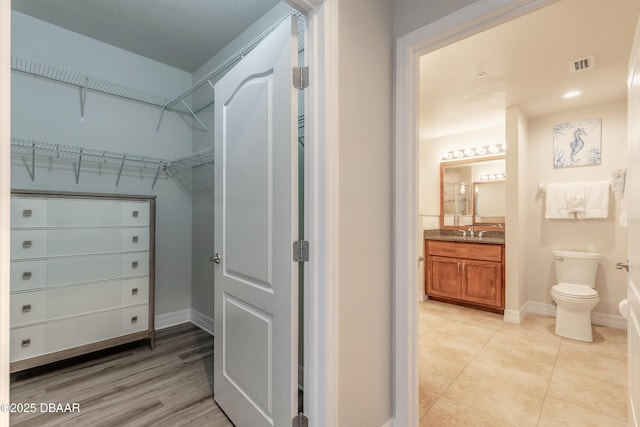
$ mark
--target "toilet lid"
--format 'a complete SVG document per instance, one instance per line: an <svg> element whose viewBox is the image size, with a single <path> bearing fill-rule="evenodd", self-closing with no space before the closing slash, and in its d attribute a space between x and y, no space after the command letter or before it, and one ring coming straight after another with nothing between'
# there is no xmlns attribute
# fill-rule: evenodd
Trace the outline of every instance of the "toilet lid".
<svg viewBox="0 0 640 427"><path fill-rule="evenodd" d="M559 283L552 287L555 292L561 295L569 297L586 299L587 298L593 298L598 297L598 292L594 289L589 286L585 285L566 283Z"/></svg>

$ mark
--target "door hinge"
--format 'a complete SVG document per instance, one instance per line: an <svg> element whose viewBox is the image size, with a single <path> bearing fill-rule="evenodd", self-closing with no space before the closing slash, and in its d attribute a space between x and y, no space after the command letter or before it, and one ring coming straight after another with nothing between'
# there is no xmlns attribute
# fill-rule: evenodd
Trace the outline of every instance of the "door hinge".
<svg viewBox="0 0 640 427"><path fill-rule="evenodd" d="M293 67L293 71L292 76L293 86L297 89L302 90L307 88L309 84L309 67Z"/></svg>
<svg viewBox="0 0 640 427"><path fill-rule="evenodd" d="M293 258L294 262L309 262L309 241L300 240L293 242Z"/></svg>
<svg viewBox="0 0 640 427"><path fill-rule="evenodd" d="M300 413L292 419L292 427L308 427L308 418L302 413Z"/></svg>

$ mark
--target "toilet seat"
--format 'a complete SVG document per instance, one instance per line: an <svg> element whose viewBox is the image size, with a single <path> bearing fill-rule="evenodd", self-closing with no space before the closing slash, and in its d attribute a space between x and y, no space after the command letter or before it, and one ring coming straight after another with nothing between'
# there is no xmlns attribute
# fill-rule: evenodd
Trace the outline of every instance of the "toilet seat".
<svg viewBox="0 0 640 427"><path fill-rule="evenodd" d="M560 296L571 298L580 299L593 299L598 298L598 292L594 289L589 286L585 285L576 284L568 283L558 283L552 287L552 291L556 293Z"/></svg>

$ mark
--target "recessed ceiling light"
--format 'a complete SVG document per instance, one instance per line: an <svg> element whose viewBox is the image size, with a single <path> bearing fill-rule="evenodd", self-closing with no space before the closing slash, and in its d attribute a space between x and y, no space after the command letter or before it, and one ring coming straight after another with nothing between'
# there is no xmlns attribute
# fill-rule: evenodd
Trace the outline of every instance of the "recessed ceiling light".
<svg viewBox="0 0 640 427"><path fill-rule="evenodd" d="M581 93L580 91L574 90L575 91L570 91L566 92L563 96L563 98L572 98L580 95Z"/></svg>

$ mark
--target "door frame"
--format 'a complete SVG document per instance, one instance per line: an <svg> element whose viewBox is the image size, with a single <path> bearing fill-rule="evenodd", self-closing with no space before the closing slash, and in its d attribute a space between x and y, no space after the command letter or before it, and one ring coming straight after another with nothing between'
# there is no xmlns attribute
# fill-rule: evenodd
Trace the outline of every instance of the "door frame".
<svg viewBox="0 0 640 427"><path fill-rule="evenodd" d="M401 37L396 40L395 89L394 187L394 249L393 271L394 291L394 426L417 426L419 415L418 390L418 300L424 293L417 289L419 285L418 274L419 235L418 212L418 170L419 120L418 116L419 72L419 58L423 55L556 2L557 0L479 0L470 5Z"/></svg>
<svg viewBox="0 0 640 427"><path fill-rule="evenodd" d="M305 101L306 121L305 137L308 141L305 167L307 171L305 208L307 213L306 231L310 244L311 261L306 272L304 343L305 360L304 379L306 386L304 397L305 411L312 426L338 425L338 359L337 355L338 335L337 319L338 309L337 287L338 283L338 258L336 249L338 240L338 183L337 179L338 163L338 91L333 78L337 72L338 10L337 0L286 0L290 5L306 15L307 23L307 63L310 68L310 83ZM9 402L9 314L10 176L10 97L11 1L1 1L0 6L0 389L0 403ZM4 411L0 416L0 425L8 425L10 415Z"/></svg>

